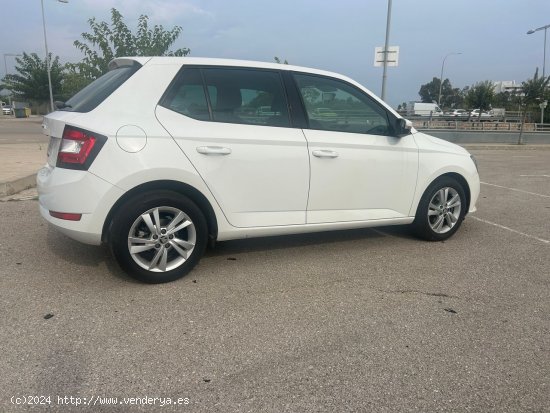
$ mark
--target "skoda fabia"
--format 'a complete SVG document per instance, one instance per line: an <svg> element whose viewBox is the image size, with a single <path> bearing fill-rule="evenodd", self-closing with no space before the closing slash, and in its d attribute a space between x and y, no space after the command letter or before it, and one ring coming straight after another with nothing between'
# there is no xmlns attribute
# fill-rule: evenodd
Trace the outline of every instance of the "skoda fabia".
<svg viewBox="0 0 550 413"><path fill-rule="evenodd" d="M117 58L110 63L110 70L44 118L43 130L50 138L47 163L37 176L41 215L52 225L71 238L89 244L108 243L118 263L131 276L148 283L168 282L182 277L196 265L210 241L400 224L408 224L418 236L431 241L445 240L456 232L467 213L474 211L479 192L479 180L475 159L463 148L416 131L411 124L360 84L342 75L314 69L272 63L180 57Z"/></svg>

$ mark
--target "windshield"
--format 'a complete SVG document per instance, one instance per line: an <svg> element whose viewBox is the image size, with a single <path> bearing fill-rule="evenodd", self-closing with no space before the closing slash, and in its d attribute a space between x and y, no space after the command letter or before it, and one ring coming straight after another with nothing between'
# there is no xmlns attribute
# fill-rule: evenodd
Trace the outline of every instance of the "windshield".
<svg viewBox="0 0 550 413"><path fill-rule="evenodd" d="M140 65L136 64L131 66L123 66L110 71L97 79L77 93L65 103L65 106L59 110L78 112L88 112L94 109L119 87L139 69Z"/></svg>

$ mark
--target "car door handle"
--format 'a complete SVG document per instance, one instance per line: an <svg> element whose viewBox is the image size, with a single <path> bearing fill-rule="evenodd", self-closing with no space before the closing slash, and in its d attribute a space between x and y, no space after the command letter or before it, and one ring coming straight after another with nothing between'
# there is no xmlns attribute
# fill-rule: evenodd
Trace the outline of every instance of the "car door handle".
<svg viewBox="0 0 550 413"><path fill-rule="evenodd" d="M228 155L232 152L230 148L223 147L217 146L202 146L196 148L197 152L201 154L208 155Z"/></svg>
<svg viewBox="0 0 550 413"><path fill-rule="evenodd" d="M340 155L336 152L331 150L316 150L312 151L312 153L315 157L322 158L335 158L339 156Z"/></svg>

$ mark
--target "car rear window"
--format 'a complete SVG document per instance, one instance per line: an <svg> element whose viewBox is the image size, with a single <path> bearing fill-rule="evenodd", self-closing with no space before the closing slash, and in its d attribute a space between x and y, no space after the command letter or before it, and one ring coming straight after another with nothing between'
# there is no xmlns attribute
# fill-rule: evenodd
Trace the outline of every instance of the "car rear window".
<svg viewBox="0 0 550 413"><path fill-rule="evenodd" d="M118 88L138 70L142 65L136 64L129 66L124 66L111 70L91 83L65 102L65 106L61 110L76 112L88 112L94 109Z"/></svg>

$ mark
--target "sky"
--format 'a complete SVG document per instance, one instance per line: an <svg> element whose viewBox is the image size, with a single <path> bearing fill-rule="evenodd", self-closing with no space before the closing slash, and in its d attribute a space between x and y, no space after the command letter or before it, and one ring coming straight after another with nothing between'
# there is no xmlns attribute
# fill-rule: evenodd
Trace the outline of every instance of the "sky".
<svg viewBox="0 0 550 413"><path fill-rule="evenodd" d="M367 87L377 95L381 94L382 68L374 67L374 48L384 45L387 18L388 0L253 0L69 0L67 4L55 0L44 0L49 51L65 62L78 62L84 55L72 45L84 32L89 31L88 18L109 21L111 7L119 10L128 26L135 29L139 15L144 14L150 17L150 24L162 24L167 30L176 25L182 26L183 32L171 49L189 47L193 56L272 61L275 55L292 64L333 71L349 76ZM418 91L421 85L440 75L443 60L449 53L462 53L447 57L443 78L449 78L453 86L461 88L485 80L514 80L518 83L532 76L538 66L542 72L544 44L544 30L527 36L528 30L550 24L550 0L392 0L390 46L400 46L399 67L388 68L386 99L394 108L403 101L419 100ZM32 52L45 56L40 0L9 0L3 2L0 11L0 54ZM5 56L8 72L13 73L15 61L13 57ZM547 59L547 74L550 74L550 50ZM6 73L2 64L1 77Z"/></svg>

